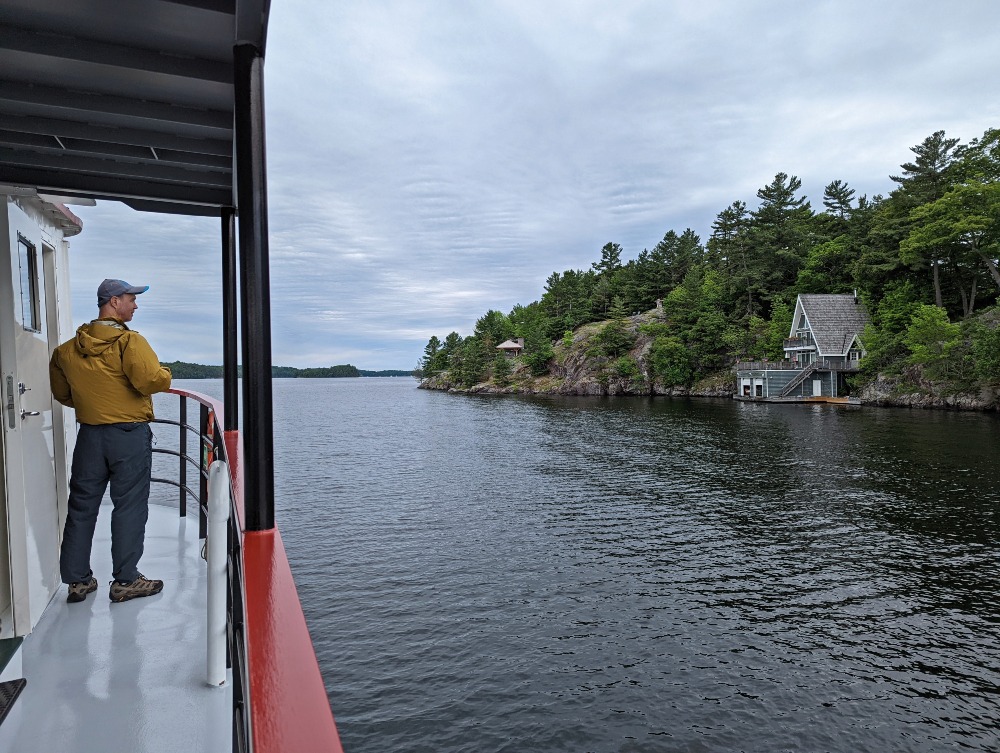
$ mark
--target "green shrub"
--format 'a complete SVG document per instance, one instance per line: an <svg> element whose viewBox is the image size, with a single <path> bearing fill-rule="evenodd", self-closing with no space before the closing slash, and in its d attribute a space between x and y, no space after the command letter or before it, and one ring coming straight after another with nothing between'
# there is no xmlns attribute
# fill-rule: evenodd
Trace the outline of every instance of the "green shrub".
<svg viewBox="0 0 1000 753"><path fill-rule="evenodd" d="M593 345L590 351L596 355L601 355L611 358L616 358L628 352L634 346L636 338L634 334L629 331L623 320L612 320L601 329L592 339Z"/></svg>
<svg viewBox="0 0 1000 753"><path fill-rule="evenodd" d="M672 334L673 328L668 324L661 322L647 322L639 325L639 331L643 334L654 337L661 336L668 336Z"/></svg>
<svg viewBox="0 0 1000 753"><path fill-rule="evenodd" d="M621 356L614 361L611 365L611 370L614 375L620 378L632 380L641 380L643 377L642 371L636 360L630 356Z"/></svg>
<svg viewBox="0 0 1000 753"><path fill-rule="evenodd" d="M547 340L542 339L538 339L533 342L529 341L526 342L526 352L521 358L529 367L534 376L541 376L548 373L549 367L549 363L554 356L554 352L551 345Z"/></svg>
<svg viewBox="0 0 1000 753"><path fill-rule="evenodd" d="M911 318L910 323L905 332L903 340L910 352L909 362L913 364L931 365L946 359L953 348L959 343L961 331L960 325L949 322L947 313L940 307L924 304L917 307Z"/></svg>
<svg viewBox="0 0 1000 753"><path fill-rule="evenodd" d="M690 351L677 337L656 337L650 349L649 360L652 373L663 382L665 386L680 386L689 384L694 376L694 371L691 361Z"/></svg>
<svg viewBox="0 0 1000 753"><path fill-rule="evenodd" d="M1000 326L993 327L977 322L970 326L971 354L975 375L982 383L993 386L1000 385Z"/></svg>

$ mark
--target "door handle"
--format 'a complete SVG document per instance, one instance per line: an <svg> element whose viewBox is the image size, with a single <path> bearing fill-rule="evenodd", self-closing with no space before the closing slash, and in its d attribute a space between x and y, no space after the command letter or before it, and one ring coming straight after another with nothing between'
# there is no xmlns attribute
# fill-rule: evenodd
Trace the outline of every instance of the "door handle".
<svg viewBox="0 0 1000 753"><path fill-rule="evenodd" d="M14 429L16 425L15 422L15 410L14 395L13 378L8 375L6 380L7 394L6 409L8 413L8 418L9 428Z"/></svg>
<svg viewBox="0 0 1000 753"><path fill-rule="evenodd" d="M40 411L31 411L22 409L20 412L22 422L26 417L32 416L36 416L40 415ZM22 382L18 382L18 391L20 395L23 395L26 391L30 391L31 388L26 387L26 385Z"/></svg>

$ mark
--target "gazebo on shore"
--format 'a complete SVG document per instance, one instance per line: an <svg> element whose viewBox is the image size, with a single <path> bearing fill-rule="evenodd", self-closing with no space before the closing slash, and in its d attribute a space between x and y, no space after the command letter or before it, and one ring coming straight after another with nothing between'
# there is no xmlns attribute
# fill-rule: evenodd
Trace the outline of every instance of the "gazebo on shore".
<svg viewBox="0 0 1000 753"><path fill-rule="evenodd" d="M496 347L496 349L503 352L508 358L516 358L524 351L524 338L508 339Z"/></svg>

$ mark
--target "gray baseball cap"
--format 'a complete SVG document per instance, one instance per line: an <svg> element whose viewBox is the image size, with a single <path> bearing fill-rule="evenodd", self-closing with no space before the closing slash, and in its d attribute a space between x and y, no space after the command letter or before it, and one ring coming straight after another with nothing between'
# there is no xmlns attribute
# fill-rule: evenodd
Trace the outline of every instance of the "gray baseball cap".
<svg viewBox="0 0 1000 753"><path fill-rule="evenodd" d="M133 286L123 280L115 279L105 279L100 285L97 292L98 305L101 306L108 302L112 297L121 296L127 294L140 294L146 292L150 286Z"/></svg>

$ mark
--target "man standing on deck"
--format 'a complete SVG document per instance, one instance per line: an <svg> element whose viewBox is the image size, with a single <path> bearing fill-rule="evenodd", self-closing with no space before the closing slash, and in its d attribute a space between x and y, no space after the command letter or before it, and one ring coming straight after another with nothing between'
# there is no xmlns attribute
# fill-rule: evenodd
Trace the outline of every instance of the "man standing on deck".
<svg viewBox="0 0 1000 753"><path fill-rule="evenodd" d="M81 602L99 586L90 566L92 543L101 502L109 483L113 507L111 522L113 574L109 595L113 603L160 593L164 582L145 578L136 568L143 552L151 476L152 435L149 423L153 418L152 394L170 389L171 371L162 365L145 338L127 326L138 307L135 296L148 290L148 286L132 286L122 280L105 279L98 288L99 318L79 327L75 337L59 346L52 354L49 371L52 393L59 402L75 409L80 426L73 456L69 499L60 557L61 578L69 586L67 602Z"/></svg>

